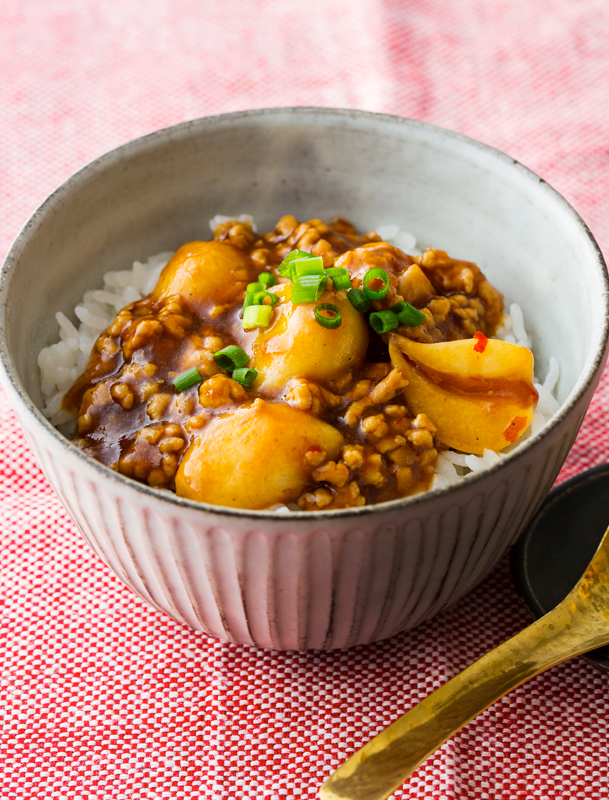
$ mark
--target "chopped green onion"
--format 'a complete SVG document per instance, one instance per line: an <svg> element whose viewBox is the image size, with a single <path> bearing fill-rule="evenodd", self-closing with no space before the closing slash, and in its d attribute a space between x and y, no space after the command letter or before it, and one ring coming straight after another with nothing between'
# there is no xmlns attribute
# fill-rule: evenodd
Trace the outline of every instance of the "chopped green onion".
<svg viewBox="0 0 609 800"><path fill-rule="evenodd" d="M247 388L253 383L256 378L258 374L255 369L247 368L239 368L234 370L231 377L246 388Z"/></svg>
<svg viewBox="0 0 609 800"><path fill-rule="evenodd" d="M243 316L243 311L249 306L254 304L254 299L255 295L261 292L265 291L265 284L258 282L248 284L246 290L246 294L240 316Z"/></svg>
<svg viewBox="0 0 609 800"><path fill-rule="evenodd" d="M177 377L172 381L178 392L182 392L200 382L204 379L197 368L194 367L177 376Z"/></svg>
<svg viewBox="0 0 609 800"><path fill-rule="evenodd" d="M273 313L273 308L269 305L251 305L244 309L242 325L243 329L262 328L267 327L270 323L271 317Z"/></svg>
<svg viewBox="0 0 609 800"><path fill-rule="evenodd" d="M333 279L334 286L337 291L342 291L350 289L352 285L351 282L349 272L346 268L338 267L331 267L326 270L326 274Z"/></svg>
<svg viewBox="0 0 609 800"><path fill-rule="evenodd" d="M347 292L347 297L353 306L357 311L365 313L369 310L371 304L370 300L362 290L354 288Z"/></svg>
<svg viewBox="0 0 609 800"><path fill-rule="evenodd" d="M379 334L383 334L396 329L399 325L399 321L398 316L389 310L385 310L385 311L370 313L369 322L374 331Z"/></svg>
<svg viewBox="0 0 609 800"><path fill-rule="evenodd" d="M323 328L334 329L341 325L341 310L336 306L329 303L323 303L316 306L314 310L315 319ZM334 316L329 317L321 314L321 311L331 312Z"/></svg>
<svg viewBox="0 0 609 800"><path fill-rule="evenodd" d="M293 283L291 300L293 304L301 304L318 301L326 290L328 278L325 274L323 275L303 275L297 278Z"/></svg>
<svg viewBox="0 0 609 800"><path fill-rule="evenodd" d="M422 324L426 319L426 315L418 309L407 303L397 304L395 305L404 305L404 308L397 313L398 318L401 324L410 327L416 327Z"/></svg>
<svg viewBox="0 0 609 800"><path fill-rule="evenodd" d="M239 347L235 345L230 345L214 353L214 361L223 369L229 371L233 370L236 368L245 366L249 360L249 356Z"/></svg>
<svg viewBox="0 0 609 800"><path fill-rule="evenodd" d="M317 256L308 256L310 257L296 259L292 262L297 278L306 275L324 275L323 261L321 257Z"/></svg>
<svg viewBox="0 0 609 800"><path fill-rule="evenodd" d="M275 305L279 300L279 295L265 291L264 292L260 292L254 295L253 302L251 305L263 305L264 299L268 297L270 300L270 305Z"/></svg>
<svg viewBox="0 0 609 800"><path fill-rule="evenodd" d="M408 304L403 301L401 301L391 306L389 310L398 315L406 308Z"/></svg>
<svg viewBox="0 0 609 800"><path fill-rule="evenodd" d="M292 265L295 260L303 258L315 258L312 255L304 251L296 249L290 252L282 262L278 268L278 273L279 275L293 279L293 267Z"/></svg>
<svg viewBox="0 0 609 800"><path fill-rule="evenodd" d="M271 273L266 272L262 273L258 276L258 282L264 285L268 288L276 285L277 281L276 277Z"/></svg>
<svg viewBox="0 0 609 800"><path fill-rule="evenodd" d="M365 275L362 286L365 294L372 301L376 301L385 298L388 292L389 286L389 277L385 270L378 268L374 268ZM376 281L379 280L383 282L383 286L376 290L369 287L368 284L371 281Z"/></svg>

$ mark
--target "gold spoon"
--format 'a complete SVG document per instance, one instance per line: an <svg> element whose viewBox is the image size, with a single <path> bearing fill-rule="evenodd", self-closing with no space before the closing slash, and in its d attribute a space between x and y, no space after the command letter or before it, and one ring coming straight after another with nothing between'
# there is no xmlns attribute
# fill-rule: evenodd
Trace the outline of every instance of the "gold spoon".
<svg viewBox="0 0 609 800"><path fill-rule="evenodd" d="M564 600L550 612L475 662L430 695L360 749L323 784L319 794L321 800L384 800L410 776L430 755L463 726L497 700L530 678L561 662L609 643L609 529L607 529L595 554L580 581Z"/></svg>

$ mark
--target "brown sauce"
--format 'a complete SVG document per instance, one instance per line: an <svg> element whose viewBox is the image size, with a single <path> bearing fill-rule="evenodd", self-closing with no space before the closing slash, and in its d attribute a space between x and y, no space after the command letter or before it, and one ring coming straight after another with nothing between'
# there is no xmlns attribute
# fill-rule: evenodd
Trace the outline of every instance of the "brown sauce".
<svg viewBox="0 0 609 800"><path fill-rule="evenodd" d="M331 461L322 448L311 447L304 456L310 478L289 498L305 510L348 507L384 501L426 490L433 479L433 466L440 448L434 424L423 414L411 415L402 395L403 384L390 362L385 341L371 331L365 358L353 368L345 368L318 382L297 374L281 390L261 391L237 386L216 363L212 354L232 343L243 346L239 317L246 285L264 271L273 272L289 252L296 248L323 257L324 267L346 265L356 288L369 268L380 267L390 276L388 297L373 306L380 311L403 299L424 311L426 321L417 328L399 327L398 333L424 343L470 338L478 331L492 337L503 313L503 296L491 286L474 263L451 259L442 251L429 250L415 258L380 240L374 232L360 236L344 219L327 225L317 219L301 224L292 216L283 217L272 232L259 236L244 224L228 223L217 228L214 240L231 246L243 263L235 267L236 282L224 291L203 297L155 292L120 311L110 327L97 340L87 369L65 396L64 407L78 415L77 443L85 452L115 470L155 487L175 491L176 474L190 443L199 436L214 417L230 414L261 398L266 402L282 402L333 425L345 440L339 456ZM172 380L195 364L204 382L179 393ZM465 380L461 389L469 393L526 391L500 381L473 387ZM440 384L443 376L429 376Z"/></svg>
<svg viewBox="0 0 609 800"><path fill-rule="evenodd" d="M425 378L444 390L465 398L476 398L482 400L490 398L503 398L511 401L522 407L535 406L538 399L538 391L526 382L521 380L512 380L501 377L493 378L481 378L449 375L429 368L416 363L404 355L412 367Z"/></svg>

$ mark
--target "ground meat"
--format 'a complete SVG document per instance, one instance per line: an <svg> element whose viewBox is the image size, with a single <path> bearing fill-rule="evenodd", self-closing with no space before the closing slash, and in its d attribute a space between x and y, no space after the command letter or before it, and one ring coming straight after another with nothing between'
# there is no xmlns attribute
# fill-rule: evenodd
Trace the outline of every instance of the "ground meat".
<svg viewBox="0 0 609 800"><path fill-rule="evenodd" d="M424 312L427 321L417 327L400 327L398 332L414 340L428 343L472 337L477 330L491 336L499 324L503 310L503 296L486 279L476 264L450 258L444 251L428 249L422 256L411 257L389 244L376 242L361 246L344 254L336 261L336 265L348 268L353 278L354 286L360 287L365 274L372 268L381 268L390 276L389 291L385 299L372 303L375 310L384 310L403 300Z"/></svg>
<svg viewBox="0 0 609 800"><path fill-rule="evenodd" d="M295 408L306 411L310 411L315 414L319 414L326 408L335 408L343 403L343 396L335 394L312 382L305 379L296 378L291 381L288 389L284 397L285 402Z"/></svg>
<svg viewBox="0 0 609 800"><path fill-rule="evenodd" d="M445 251L429 249L421 256L414 259L434 287L436 294L434 300L448 299L450 307L447 311L445 302L434 306L430 301L427 305L432 314L437 330L442 331L445 338L434 338L433 341L440 341L471 337L478 330L489 336L493 335L501 320L504 306L502 294L489 283L475 263L450 258Z"/></svg>
<svg viewBox="0 0 609 800"><path fill-rule="evenodd" d="M397 332L419 342L437 342L470 337L479 330L490 337L502 319L503 299L474 263L453 259L440 250L428 250L421 256L411 256L380 240L374 231L361 236L346 220L301 222L286 214L268 234L259 235L246 223L228 222L217 227L214 241L227 244L239 254L231 286L200 308L189 305L188 296L153 294L122 309L96 343L87 369L67 394L63 406L78 414L76 442L87 453L125 475L163 489L174 490L176 473L187 447L215 415L227 415L255 401L259 393L236 382L216 362L214 354L234 341L230 327L243 302L246 286L262 269L277 274L277 265L295 248L321 257L324 267L341 266L348 268L354 287L361 287L365 274L374 267L383 268L389 277L389 294L372 305L375 310L387 309L402 299L424 312L425 320L419 327L400 327ZM303 466L310 480L295 499L300 508L311 510L355 507L424 491L430 485L439 446L435 425L423 414L411 415L402 393L408 382L390 363L384 340L372 333L367 361L335 375L324 385L297 374L268 402L283 402L338 428L344 442L339 457L329 458L323 448L314 445L305 452ZM204 381L179 393L173 384L175 376L196 367Z"/></svg>
<svg viewBox="0 0 609 800"><path fill-rule="evenodd" d="M245 401L247 398L247 393L243 386L226 375L222 375L218 374L205 381L200 385L199 392L199 402L202 407L207 409L218 408L228 405Z"/></svg>

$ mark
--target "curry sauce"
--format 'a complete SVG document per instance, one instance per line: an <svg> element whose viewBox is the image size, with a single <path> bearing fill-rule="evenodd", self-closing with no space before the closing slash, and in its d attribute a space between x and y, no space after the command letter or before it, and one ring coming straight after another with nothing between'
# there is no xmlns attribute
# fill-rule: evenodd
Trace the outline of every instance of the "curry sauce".
<svg viewBox="0 0 609 800"><path fill-rule="evenodd" d="M445 448L432 415L411 409L404 393L410 381L390 358L386 336L377 335L350 303L345 292L336 291L330 281L321 301L331 303L342 312L341 326L331 331L316 324L311 304L295 305L290 302L291 284L277 272L284 258L295 248L322 258L324 268L345 267L356 289L371 269L384 269L389 279L387 296L371 305L378 312L405 300L425 315L418 326L400 326L395 333L424 345L470 339L478 332L492 338L503 316L503 298L474 263L450 258L444 251L428 250L421 256L410 256L371 233L361 235L345 220L299 222L292 216L283 216L271 232L260 236L247 224L228 222L217 227L213 241L184 244L167 265L152 294L123 308L97 341L86 370L64 397L64 408L78 415L76 442L83 451L120 473L155 487L218 505L267 508L279 503L295 503L303 510L343 508L390 500L429 489L438 452ZM278 296L271 323L265 330L244 330L241 315L246 287L266 271L278 279L271 292ZM213 355L229 345L237 345L247 353L258 377L247 389L219 366ZM174 385L175 378L195 366L203 380L181 392ZM433 379L460 392L472 383L437 374ZM499 379L478 385L475 394L507 391Z"/></svg>

